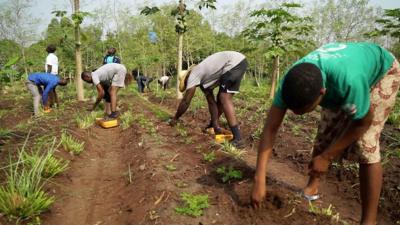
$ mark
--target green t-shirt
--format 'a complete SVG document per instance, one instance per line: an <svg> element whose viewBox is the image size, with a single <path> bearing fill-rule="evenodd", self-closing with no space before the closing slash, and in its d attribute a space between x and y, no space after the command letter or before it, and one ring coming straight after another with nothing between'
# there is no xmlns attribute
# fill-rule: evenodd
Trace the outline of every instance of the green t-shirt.
<svg viewBox="0 0 400 225"><path fill-rule="evenodd" d="M326 93L323 98L320 104L324 108L335 109L342 108L353 120L362 119L368 113L370 106L370 90L392 66L394 59L390 52L375 44L369 43L332 43L323 46L305 56L294 64L303 63L311 63L317 66L321 71L323 79L323 84L326 89ZM282 98L281 88L285 77L280 84L273 102L274 105L280 108L287 108Z"/></svg>

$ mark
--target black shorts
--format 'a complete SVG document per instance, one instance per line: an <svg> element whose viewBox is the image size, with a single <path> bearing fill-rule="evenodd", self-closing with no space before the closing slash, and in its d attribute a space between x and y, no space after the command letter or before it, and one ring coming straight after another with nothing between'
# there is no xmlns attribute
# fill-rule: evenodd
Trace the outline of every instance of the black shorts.
<svg viewBox="0 0 400 225"><path fill-rule="evenodd" d="M107 103L111 103L111 99L109 91L110 85L105 84L101 84L102 88L103 86L104 94L103 98Z"/></svg>
<svg viewBox="0 0 400 225"><path fill-rule="evenodd" d="M248 63L246 59L244 59L237 65L233 68L222 75L220 81L220 89L218 89L222 92L229 93L239 93L240 83L246 70L248 66Z"/></svg>

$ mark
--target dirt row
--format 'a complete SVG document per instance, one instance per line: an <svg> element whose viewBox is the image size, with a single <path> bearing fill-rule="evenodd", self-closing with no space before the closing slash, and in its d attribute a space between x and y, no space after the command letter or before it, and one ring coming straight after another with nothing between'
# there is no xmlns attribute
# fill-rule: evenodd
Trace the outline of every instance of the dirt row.
<svg viewBox="0 0 400 225"><path fill-rule="evenodd" d="M299 138L290 135L290 130L284 128L279 137L273 160L269 164L268 194L266 203L261 210L253 210L249 205L249 193L251 189L256 157L255 145L251 139L247 138L247 154L243 160L236 160L220 151L220 146L214 144L212 137L201 132L201 127L205 125L208 118L206 111L202 109L196 113L189 112L184 117L185 135L176 128L172 128L154 114L154 106L169 113L175 111L176 103L172 101L165 101L161 105L159 99L128 95L122 97L122 111L131 110L134 115L140 115L147 120L147 126L142 126L137 122L124 131L121 127L106 130L96 126L85 130L79 130L73 122L67 125L72 134L85 142L85 151L78 157L72 157L67 154L60 154L71 160L70 167L65 173L56 178L48 188L49 192L55 195L57 200L50 210L42 215L42 223L52 225L98 225L102 224L113 225L130 224L134 225L147 224L191 224L198 225L219 224L234 225L261 224L334 224L338 223L325 216L309 213L309 205L298 194L306 182L307 178L303 162L299 161L305 153L301 151L311 147ZM348 183L328 177L321 188L322 198L314 204L322 209L332 205L340 220L352 224L357 224L360 216L360 205L352 187L353 183ZM208 195L210 205L202 217L195 218L179 215L173 209L180 204L180 196L183 192ZM215 171L218 166L234 167L243 171L243 179L226 184L221 181L221 177ZM203 162L203 154L216 151L217 159L210 163ZM381 217L379 224L393 224L385 217ZM250 129L244 129L244 136L250 138ZM167 169L167 165L174 165L174 170ZM248 121L243 121L243 128L247 125Z"/></svg>

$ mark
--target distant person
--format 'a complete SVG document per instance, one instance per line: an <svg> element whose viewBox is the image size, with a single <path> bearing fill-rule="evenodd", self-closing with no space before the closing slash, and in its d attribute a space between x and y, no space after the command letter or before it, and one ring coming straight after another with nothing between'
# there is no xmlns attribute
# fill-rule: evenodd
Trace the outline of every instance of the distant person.
<svg viewBox="0 0 400 225"><path fill-rule="evenodd" d="M121 62L120 58L115 55L116 53L116 48L112 47L107 50L107 54L103 59L103 65L106 64L112 63L116 63L120 64Z"/></svg>
<svg viewBox="0 0 400 225"><path fill-rule="evenodd" d="M106 103L105 106L105 111L109 118L116 118L120 115L117 111L117 93L119 89L124 87L125 83L126 69L124 65L115 63L110 63L102 66L93 72L85 71L81 73L81 78L88 83L92 83L96 86L97 92L97 98L91 110L95 110L95 109L102 99L104 99Z"/></svg>
<svg viewBox="0 0 400 225"><path fill-rule="evenodd" d="M232 51L225 51L215 53L209 56L198 65L190 67L187 71L183 71L179 76L179 88L181 92L185 92L175 115L170 121L170 125L174 126L182 115L186 112L195 93L197 87L199 87L205 95L208 103L209 111L211 115L210 123L208 127L212 127L214 129L214 133L218 134L222 132L223 129L219 127L219 118L222 113L224 113L234 137L231 143L237 147L243 147L244 145L242 140L238 122L235 115L232 98L235 93L239 93L240 84L248 65L247 61L244 55L238 52ZM219 85L219 90L217 96L215 97L212 90Z"/></svg>
<svg viewBox="0 0 400 225"><path fill-rule="evenodd" d="M138 71L139 70L134 69L133 71L132 69L132 74L134 78L137 82L138 87L138 91L141 93L144 93L145 88L147 87L148 90L151 91L150 87L150 83L154 80L152 77L148 77Z"/></svg>
<svg viewBox="0 0 400 225"><path fill-rule="evenodd" d="M162 77L158 79L158 84L164 89L162 90L166 90L166 89L168 86L168 84L170 77L166 75L163 75Z"/></svg>
<svg viewBox="0 0 400 225"><path fill-rule="evenodd" d="M319 187L321 176L326 173L333 160L342 157L345 152L352 159L359 163L360 190L362 209L361 225L375 225L377 221L377 212L382 184L382 171L379 140L384 125L395 103L400 83L400 70L398 62L390 52L380 46L370 43L332 43L323 46L307 55L295 63L288 71L282 81L270 108L258 149L258 157L254 184L251 197L253 206L258 207L264 199L266 192L267 163L273 151L274 142L279 128L288 109L299 115L313 111L319 104L322 108L320 121L313 148L312 159L309 165L309 182L303 190L303 197L311 201L319 198Z"/></svg>
<svg viewBox="0 0 400 225"><path fill-rule="evenodd" d="M26 82L26 86L31 92L33 96L34 115L37 116L39 112L40 99L42 99L43 106L45 111L47 111L50 109L49 102L49 93L56 88L57 85L65 86L68 83L66 79L59 78L57 75L53 75L48 73L32 73L31 75L30 73Z"/></svg>
<svg viewBox="0 0 400 225"><path fill-rule="evenodd" d="M56 46L52 44L49 44L46 49L46 51L48 54L46 58L45 67L45 72L50 74L57 75L58 75L59 65L58 58L55 54L56 48ZM58 97L56 92L56 88L49 93L49 105L52 106L55 104L56 106L59 104Z"/></svg>

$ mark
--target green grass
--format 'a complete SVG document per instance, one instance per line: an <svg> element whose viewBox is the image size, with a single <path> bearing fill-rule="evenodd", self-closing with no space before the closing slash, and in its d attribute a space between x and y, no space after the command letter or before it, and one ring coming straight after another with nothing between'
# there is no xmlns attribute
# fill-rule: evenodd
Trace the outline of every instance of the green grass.
<svg viewBox="0 0 400 225"><path fill-rule="evenodd" d="M181 195L181 199L183 202L183 206L181 207L176 207L175 210L178 214L191 216L194 217L198 217L203 215L203 210L209 207L208 199L208 195L195 195L187 193L182 193Z"/></svg>
<svg viewBox="0 0 400 225"><path fill-rule="evenodd" d="M124 130L130 127L134 122L134 118L132 113L133 112L129 110L125 112L120 116L121 124L122 129Z"/></svg>
<svg viewBox="0 0 400 225"><path fill-rule="evenodd" d="M325 216L329 218L333 221L337 223L342 222L342 224L348 224L345 222L340 220L340 216L339 213L335 212L334 211L334 207L330 204L327 208L319 207L311 202L310 200L309 202L309 212L314 214L317 215L321 215Z"/></svg>
<svg viewBox="0 0 400 225"><path fill-rule="evenodd" d="M246 151L241 149L237 148L227 141L226 141L221 144L220 145L220 150L225 153L231 156L236 159L242 159L246 153Z"/></svg>
<svg viewBox="0 0 400 225"><path fill-rule="evenodd" d="M65 132L63 132L61 136L61 144L65 150L75 155L79 155L84 149L84 142L80 142L78 141L73 137Z"/></svg>
<svg viewBox="0 0 400 225"><path fill-rule="evenodd" d="M42 177L45 178L50 178L55 176L65 171L68 167L69 162L61 159L59 159L53 155L54 151L54 148L41 155L38 151L37 151L31 154L29 154L25 152L22 156L25 164L29 165L27 166L33 167L39 162L37 161L43 160L44 164L42 172Z"/></svg>
<svg viewBox="0 0 400 225"><path fill-rule="evenodd" d="M23 163L24 146L20 151L18 159L14 161L10 158L8 170L5 175L6 182L0 188L0 213L6 216L10 219L15 219L19 221L32 218L47 210L56 199L44 192L44 185L47 180L42 178L43 171L46 165L46 161L42 156L32 164L28 166Z"/></svg>
<svg viewBox="0 0 400 225"><path fill-rule="evenodd" d="M96 118L98 118L102 116L102 112L100 111L95 111L85 114L76 114L75 116L75 120L77 124L80 129L86 129L92 126L95 122Z"/></svg>
<svg viewBox="0 0 400 225"><path fill-rule="evenodd" d="M212 151L208 153L203 153L203 160L206 162L211 162L215 160L216 158L215 151Z"/></svg>
<svg viewBox="0 0 400 225"><path fill-rule="evenodd" d="M234 169L231 165L228 169L224 166L221 166L216 169L217 174L221 175L221 179L223 183L229 182L227 183L229 183L234 180L239 180L243 178L243 176L242 171Z"/></svg>

